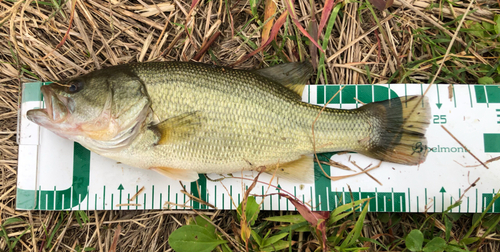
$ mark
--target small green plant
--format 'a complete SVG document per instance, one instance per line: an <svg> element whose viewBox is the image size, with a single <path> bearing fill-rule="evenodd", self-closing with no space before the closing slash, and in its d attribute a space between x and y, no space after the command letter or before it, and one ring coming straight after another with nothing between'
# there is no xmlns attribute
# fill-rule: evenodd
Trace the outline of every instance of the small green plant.
<svg viewBox="0 0 500 252"><path fill-rule="evenodd" d="M497 193L491 202L481 214L469 214L472 218L472 225L465 235L459 237L454 234L452 229L455 223L463 214L451 213L452 210L460 205L461 201L458 201L441 214L437 213L427 216L420 229L414 229L410 231L404 240L406 248L410 251L437 252L461 252L477 250L477 246L480 246L482 240L490 233L499 231L498 223L500 222L500 215L492 215L488 216L487 213L491 208L496 200L500 198L500 194ZM479 237L470 237L479 226L488 229ZM434 227L438 227L439 231L434 231Z"/></svg>
<svg viewBox="0 0 500 252"><path fill-rule="evenodd" d="M168 241L170 245L174 250L178 252L189 251L198 251L202 252L207 251L212 251L218 246L222 244L226 244L228 241L222 238L220 234L216 230L215 226L206 219L209 219L205 216L200 215L187 225L181 227L174 231L170 236ZM227 246L223 246L224 249L228 249Z"/></svg>
<svg viewBox="0 0 500 252"><path fill-rule="evenodd" d="M289 249L298 242L292 238L294 234L301 232L310 232L316 238L312 242L315 246L317 251L362 251L369 248L363 246L364 242L374 242L383 246L375 240L362 237L361 232L368 209L367 205L370 199L363 199L340 206L332 212L314 212L307 206L290 195L279 193L281 197L287 198L297 209L300 215L290 215L269 217L260 223L256 225L256 221L261 207L254 196L248 196L239 205L237 211L237 219L240 223L240 233L236 235L232 245L247 251L280 251ZM228 245L229 241L216 229L215 225L210 222L208 217L201 215L189 221L187 225L181 227L172 233L169 238L169 244L176 252L193 251L232 251ZM279 228L273 228L275 222L280 222ZM237 245L233 243L237 240L243 241Z"/></svg>
<svg viewBox="0 0 500 252"><path fill-rule="evenodd" d="M15 217L7 219L6 219L0 227L1 228L0 233L0 237L2 237L7 245L7 247L9 252L15 251L16 245L24 234L28 232L31 228L29 225L19 236L15 237L9 237L6 228L8 226L17 223L22 222L24 223L25 221L19 218Z"/></svg>

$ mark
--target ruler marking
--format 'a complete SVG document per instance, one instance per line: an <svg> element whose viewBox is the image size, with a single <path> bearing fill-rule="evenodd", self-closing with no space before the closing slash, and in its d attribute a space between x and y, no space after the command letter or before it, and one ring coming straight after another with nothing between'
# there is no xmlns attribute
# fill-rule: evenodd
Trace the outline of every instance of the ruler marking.
<svg viewBox="0 0 500 252"><path fill-rule="evenodd" d="M408 198L407 196L408 202L408 212L411 212L411 201L410 188L408 188Z"/></svg>
<svg viewBox="0 0 500 252"><path fill-rule="evenodd" d="M426 210L428 206L428 204L427 197L428 199L427 194L427 188L425 188L425 206L424 206Z"/></svg>
<svg viewBox="0 0 500 252"><path fill-rule="evenodd" d="M328 101L327 98L326 89L326 85L324 85L322 86L323 90L323 99L325 105Z"/></svg>
<svg viewBox="0 0 500 252"><path fill-rule="evenodd" d="M272 195L269 197L270 201L270 210L272 211L273 204L272 197L274 195Z"/></svg>
<svg viewBox="0 0 500 252"><path fill-rule="evenodd" d="M394 202L395 200L394 191L392 187L391 188L391 196L392 200L391 205L392 203L392 207L391 211L395 211L395 202Z"/></svg>
<svg viewBox="0 0 500 252"><path fill-rule="evenodd" d="M81 194L77 195L79 196L79 202L83 201L81 199ZM78 206L78 210L81 210L80 206L82 205L80 203ZM88 208L87 207L87 209L88 209Z"/></svg>
<svg viewBox="0 0 500 252"><path fill-rule="evenodd" d="M97 194L95 194L95 201L94 206L94 210L97 210Z"/></svg>
<svg viewBox="0 0 500 252"><path fill-rule="evenodd" d="M91 209L89 207L89 203L90 199L89 201L90 193L89 195L90 190L89 192L89 186L87 186L87 197L85 199L87 202L87 210Z"/></svg>
<svg viewBox="0 0 500 252"><path fill-rule="evenodd" d="M73 186L70 186L70 205L69 209L72 209L73 207ZM80 199L81 197L79 197L78 206L80 210L81 199L80 201ZM80 196L80 194L78 195Z"/></svg>
<svg viewBox="0 0 500 252"><path fill-rule="evenodd" d="M308 103L312 103L310 101L311 96L311 92L310 91L311 85L308 85Z"/></svg>
<svg viewBox="0 0 500 252"><path fill-rule="evenodd" d="M147 195L148 194L144 193L144 198L143 209L146 210L146 201Z"/></svg>
<svg viewBox="0 0 500 252"><path fill-rule="evenodd" d="M417 202L416 203L417 207L417 211L415 212L419 213L419 196L416 196Z"/></svg>
<svg viewBox="0 0 500 252"><path fill-rule="evenodd" d="M487 108L489 108L489 104L488 93L486 87L486 85L483 86L485 94L485 98L487 106Z"/></svg>
<svg viewBox="0 0 500 252"><path fill-rule="evenodd" d="M134 194L138 196L136 196L135 200L136 202L136 211L138 208L138 201L139 195L137 195L138 194L138 185L136 185L136 194ZM170 191L169 192L170 194Z"/></svg>
<svg viewBox="0 0 500 252"><path fill-rule="evenodd" d="M152 185L152 197L151 202L152 200L151 204L151 208L154 209L154 185Z"/></svg>
<svg viewBox="0 0 500 252"><path fill-rule="evenodd" d="M408 100L407 95L407 85L405 82L404 86L405 90L405 100ZM407 107L407 103L405 103L406 108Z"/></svg>
<svg viewBox="0 0 500 252"><path fill-rule="evenodd" d="M130 197L130 193L128 193L127 196L127 202L129 202ZM130 210L130 205L131 204L127 203L128 207L127 205L127 210Z"/></svg>
<svg viewBox="0 0 500 252"><path fill-rule="evenodd" d="M355 85L355 99L356 97L355 104L356 108L358 108L359 104L358 99L359 101L358 90L358 85Z"/></svg>
<svg viewBox="0 0 500 252"><path fill-rule="evenodd" d="M38 195L38 197L36 197L36 205L38 205L40 210L42 209L41 203L42 201L41 196L42 198L41 190L41 186L40 184L38 191L36 192ZM47 202L46 200L45 202Z"/></svg>
<svg viewBox="0 0 500 252"><path fill-rule="evenodd" d="M112 211L114 206L112 205L114 205L113 198L114 200L114 195L112 192L111 197L111 209Z"/></svg>
<svg viewBox="0 0 500 252"><path fill-rule="evenodd" d="M471 108L473 108L472 94L471 91L470 85L468 85L468 87L470 102Z"/></svg>
<svg viewBox="0 0 500 252"><path fill-rule="evenodd" d="M478 190L476 187L476 210L475 210L477 213L478 209Z"/></svg>
<svg viewBox="0 0 500 252"><path fill-rule="evenodd" d="M453 98L454 102L454 107L457 108L456 97L455 93L455 89L454 84L450 84L452 85Z"/></svg>
<svg viewBox="0 0 500 252"><path fill-rule="evenodd" d="M281 197L278 193L278 210L281 211ZM280 192L279 190L278 192Z"/></svg>
<svg viewBox="0 0 500 252"><path fill-rule="evenodd" d="M331 211L330 207L329 196L329 187L326 187L325 190L326 190L326 194L327 208L328 211Z"/></svg>
<svg viewBox="0 0 500 252"><path fill-rule="evenodd" d="M374 94L375 96L374 87L376 85L371 85L372 98L372 102L376 101L375 100Z"/></svg>
<svg viewBox="0 0 500 252"><path fill-rule="evenodd" d="M310 187L310 192L311 206L311 210L315 210L313 208L314 204L314 200L312 191L312 187Z"/></svg>
<svg viewBox="0 0 500 252"><path fill-rule="evenodd" d="M103 209L105 209L105 193L106 187L104 184L103 189Z"/></svg>
<svg viewBox="0 0 500 252"><path fill-rule="evenodd" d="M458 207L458 211L461 212L461 206L463 202L460 202L459 206ZM459 200L461 196L461 188L457 189L459 190Z"/></svg>
<svg viewBox="0 0 500 252"><path fill-rule="evenodd" d="M162 209L162 194L160 191L159 198L160 196L159 204L159 208L157 209Z"/></svg>
<svg viewBox="0 0 500 252"><path fill-rule="evenodd" d="M435 213L436 211L436 198L437 197L433 196L433 207Z"/></svg>
<svg viewBox="0 0 500 252"><path fill-rule="evenodd" d="M453 204L453 200L451 195L450 197L450 206L454 205ZM449 210L451 211L449 212L453 212L453 208Z"/></svg>
<svg viewBox="0 0 500 252"><path fill-rule="evenodd" d="M469 197L467 197L467 213L469 213Z"/></svg>
<svg viewBox="0 0 500 252"><path fill-rule="evenodd" d="M302 194L302 202L305 202L305 196L306 195Z"/></svg>
<svg viewBox="0 0 500 252"><path fill-rule="evenodd" d="M217 207L217 187L215 184L214 189L214 205L216 209Z"/></svg>
<svg viewBox="0 0 500 252"><path fill-rule="evenodd" d="M56 199L57 201L56 192L56 186L54 186L53 195L53 204L52 208L53 206L52 210L56 210Z"/></svg>
<svg viewBox="0 0 500 252"><path fill-rule="evenodd" d="M230 195L234 195L232 193L232 185L230 185ZM230 204L230 210L232 210L232 205L234 204ZM232 200L232 199L231 198L231 200Z"/></svg>
<svg viewBox="0 0 500 252"><path fill-rule="evenodd" d="M342 89L343 91L342 86L341 84L339 87L339 89L340 91L338 95L339 97L339 103L341 109L342 107L342 92L343 94ZM311 198L311 203L312 201L312 196ZM312 205L311 206L312 208Z"/></svg>
<svg viewBox="0 0 500 252"><path fill-rule="evenodd" d="M265 207L264 209L265 200L265 196L262 200L261 207L264 211ZM264 195L264 186L261 186L261 194Z"/></svg>
<svg viewBox="0 0 500 252"><path fill-rule="evenodd" d="M345 191L343 186L342 188L342 196L341 197L342 201L342 205L345 205L346 204L345 199Z"/></svg>
<svg viewBox="0 0 500 252"><path fill-rule="evenodd" d="M316 195L318 196L318 200L316 208L317 211L319 207L319 210L322 203L321 195Z"/></svg>

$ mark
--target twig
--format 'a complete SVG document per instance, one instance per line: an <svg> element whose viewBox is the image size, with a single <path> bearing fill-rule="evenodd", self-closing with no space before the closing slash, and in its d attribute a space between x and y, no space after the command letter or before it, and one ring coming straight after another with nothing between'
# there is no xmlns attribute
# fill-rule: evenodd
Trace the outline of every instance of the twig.
<svg viewBox="0 0 500 252"><path fill-rule="evenodd" d="M486 165L471 152L467 148L467 147L460 142L455 136L442 125L441 126L452 138L464 148L466 152L467 152L479 162L486 168L489 169Z"/></svg>
<svg viewBox="0 0 500 252"><path fill-rule="evenodd" d="M375 181L380 185L383 186L383 184L370 174L368 172L364 173ZM352 161L350 162L360 170L363 171L365 171L369 166L368 167L364 169L358 166L355 161Z"/></svg>
<svg viewBox="0 0 500 252"><path fill-rule="evenodd" d="M462 200L462 199L465 195L471 188L475 186L480 179L479 177L467 188L456 202L456 203Z"/></svg>
<svg viewBox="0 0 500 252"><path fill-rule="evenodd" d="M137 196L145 190L145 189L144 185L140 190L129 199L129 201L134 201Z"/></svg>

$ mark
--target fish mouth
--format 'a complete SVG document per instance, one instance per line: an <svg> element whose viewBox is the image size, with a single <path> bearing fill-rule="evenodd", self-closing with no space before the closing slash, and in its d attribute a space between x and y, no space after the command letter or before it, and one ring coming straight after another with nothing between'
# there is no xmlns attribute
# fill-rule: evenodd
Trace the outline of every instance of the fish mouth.
<svg viewBox="0 0 500 252"><path fill-rule="evenodd" d="M68 114L68 109L66 105L68 102L68 98L57 95L49 85L45 85L41 87L41 91L43 95L46 108L42 109L35 109L27 111L27 118L32 121L40 125L45 125L49 122L54 123L59 123L65 120Z"/></svg>

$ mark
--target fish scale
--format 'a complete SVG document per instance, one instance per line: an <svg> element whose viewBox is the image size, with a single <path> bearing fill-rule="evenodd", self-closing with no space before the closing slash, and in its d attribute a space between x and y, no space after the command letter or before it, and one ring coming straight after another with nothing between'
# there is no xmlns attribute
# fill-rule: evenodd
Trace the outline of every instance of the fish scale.
<svg viewBox="0 0 500 252"><path fill-rule="evenodd" d="M302 154L312 153L311 125L321 108L296 101L294 93L278 84L247 72L224 69L219 67L206 67L202 65L170 64L158 64L157 71L147 71L143 74L140 66L131 70L143 79L151 99L154 113L162 120L193 111L200 111L205 118L202 129L193 141L155 147L162 149L154 154L173 153L173 149L183 148L185 150L173 157L187 169L191 168L185 163L193 163L197 170L209 162L219 166L222 173L225 165L242 164L247 167L246 160L253 164L268 164L291 161ZM319 152L325 149L334 150L357 149L356 141L341 141L347 138L359 139L368 136L367 125L362 129L361 123L355 123L352 111L345 111L332 115L328 110L323 112L315 126L315 132L318 139L317 146L329 144L328 148L318 149ZM231 146L233 148L228 157L228 150ZM339 126L330 122L341 122ZM356 125L360 127L360 131L356 131ZM169 72L167 76L162 72Z"/></svg>

